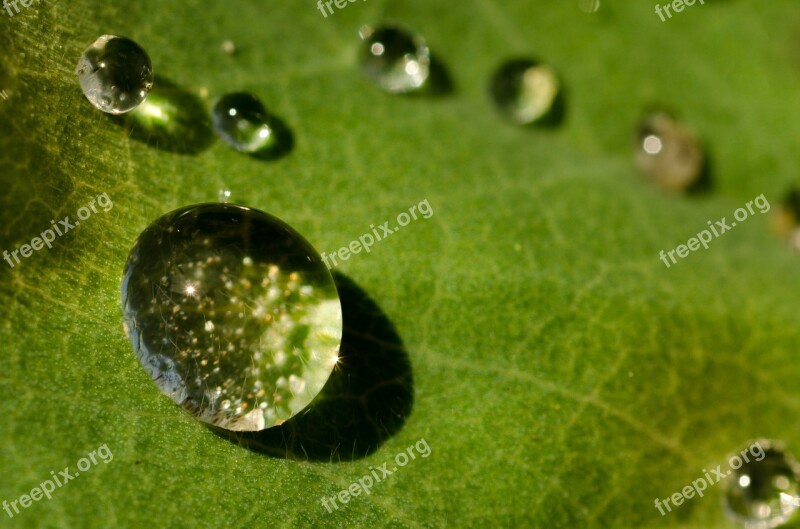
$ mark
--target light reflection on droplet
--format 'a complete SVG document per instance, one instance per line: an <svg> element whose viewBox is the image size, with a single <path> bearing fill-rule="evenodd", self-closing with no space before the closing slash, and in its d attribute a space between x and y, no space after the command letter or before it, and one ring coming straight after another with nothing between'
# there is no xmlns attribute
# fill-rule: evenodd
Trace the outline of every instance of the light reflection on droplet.
<svg viewBox="0 0 800 529"><path fill-rule="evenodd" d="M496 106L507 118L520 125L528 125L550 122L554 124L558 121L561 109L561 84L555 71L549 66L532 59L515 59L503 63L494 74L490 83L490 93Z"/></svg>
<svg viewBox="0 0 800 529"><path fill-rule="evenodd" d="M328 360L338 355L342 332L341 306L333 279L317 252L288 225L262 212L240 206L224 204L208 204L184 208L159 218L140 235L127 260L122 289L125 328L140 360L155 382L168 396L203 421L229 430L256 431L282 423L305 408L320 391L336 365Z"/></svg>
<svg viewBox="0 0 800 529"><path fill-rule="evenodd" d="M760 440L741 452L732 456L729 460L743 465L737 469L733 463L730 477L723 482L726 513L746 529L767 529L780 527L798 518L797 504L795 500L800 492L800 483L797 478L800 474L800 465L785 449L782 443L768 440Z"/></svg>
<svg viewBox="0 0 800 529"><path fill-rule="evenodd" d="M393 25L387 25L374 28L364 25L358 33L363 41L360 57L361 68L365 75L386 91L392 93L405 93L417 91L425 85L429 77L431 60L430 50L421 36L409 30Z"/></svg>
<svg viewBox="0 0 800 529"><path fill-rule="evenodd" d="M689 128L664 111L652 112L644 118L638 127L635 142L634 157L637 167L657 186L670 192L686 191L698 184L704 168L705 158L703 150L697 137Z"/></svg>
<svg viewBox="0 0 800 529"><path fill-rule="evenodd" d="M601 0L578 0L578 5L580 10L587 14L596 13L599 9L601 4Z"/></svg>

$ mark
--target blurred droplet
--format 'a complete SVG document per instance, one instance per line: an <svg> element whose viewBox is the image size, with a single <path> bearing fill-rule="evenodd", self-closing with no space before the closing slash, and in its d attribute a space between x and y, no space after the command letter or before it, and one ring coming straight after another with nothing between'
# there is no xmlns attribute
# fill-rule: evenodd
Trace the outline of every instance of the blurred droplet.
<svg viewBox="0 0 800 529"><path fill-rule="evenodd" d="M598 11L600 7L601 0L578 0L579 9L585 13L594 13Z"/></svg>
<svg viewBox="0 0 800 529"><path fill-rule="evenodd" d="M555 71L549 66L532 59L516 59L504 63L491 78L490 93L496 106L507 118L520 125L543 124L554 124L560 121L562 111L561 84Z"/></svg>
<svg viewBox="0 0 800 529"><path fill-rule="evenodd" d="M360 59L362 71L381 88L390 93L406 93L416 91L424 86L430 75L431 58L430 50L421 36L408 30L392 25L377 27L363 26L359 33L362 40Z"/></svg>
<svg viewBox="0 0 800 529"><path fill-rule="evenodd" d="M109 35L104 35L98 39L83 52L76 69L79 82L85 96L94 106L104 112L112 114L121 114L131 111L143 102L152 88L154 77L152 65L149 56L138 44L128 38Z"/></svg>
<svg viewBox="0 0 800 529"><path fill-rule="evenodd" d="M224 53L230 56L234 55L236 51L236 47L233 41L229 40L225 40L222 44L221 48Z"/></svg>
<svg viewBox="0 0 800 529"><path fill-rule="evenodd" d="M231 192L229 189L225 188L224 189L220 189L218 192L218 201L224 203L230 202Z"/></svg>
<svg viewBox="0 0 800 529"><path fill-rule="evenodd" d="M655 112L645 116L638 128L635 141L635 164L657 186L668 191L687 191L699 182L704 166L704 155L700 142L692 131L665 112Z"/></svg>
<svg viewBox="0 0 800 529"><path fill-rule="evenodd" d="M218 136L235 149L241 152L262 157L270 157L285 152L290 145L290 137L286 128L279 119L267 112L264 106L256 96L248 93L232 93L224 96L218 100L212 111L212 116L215 130Z"/></svg>
<svg viewBox="0 0 800 529"><path fill-rule="evenodd" d="M728 459L732 470L724 482L724 501L727 514L742 525L746 529L765 529L781 527L797 518L798 505L800 465L790 454L786 453L782 444L774 441L760 440ZM733 468L741 462L741 468ZM745 456L750 460L745 462Z"/></svg>
<svg viewBox="0 0 800 529"><path fill-rule="evenodd" d="M258 431L284 422L305 408L321 390L337 364L343 327L341 304L332 276L318 254L304 238L284 222L261 211L230 204L205 204L182 208L157 219L138 238L129 255L122 283L122 301L126 330L139 360L161 390L200 420L225 429L239 431Z"/></svg>

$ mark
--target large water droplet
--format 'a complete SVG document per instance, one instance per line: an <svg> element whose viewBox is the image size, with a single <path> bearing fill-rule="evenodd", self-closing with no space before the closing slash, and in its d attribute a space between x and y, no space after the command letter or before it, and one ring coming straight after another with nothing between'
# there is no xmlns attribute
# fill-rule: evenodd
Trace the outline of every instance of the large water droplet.
<svg viewBox="0 0 800 529"><path fill-rule="evenodd" d="M109 35L104 35L98 39L83 52L76 69L76 73L85 96L96 108L111 114L121 114L132 110L144 101L153 85L154 75L150 58L140 46L128 38Z"/></svg>
<svg viewBox="0 0 800 529"><path fill-rule="evenodd" d="M490 93L496 105L504 115L514 122L521 125L540 124L555 124L560 121L563 111L563 103L561 93L561 84L555 71L549 66L532 59L516 59L504 63L493 76L490 85Z"/></svg>
<svg viewBox="0 0 800 529"><path fill-rule="evenodd" d="M693 132L666 112L654 112L645 117L637 131L635 150L635 162L639 169L657 186L668 191L686 191L696 185L700 180L704 167L704 154L699 141Z"/></svg>
<svg viewBox="0 0 800 529"><path fill-rule="evenodd" d="M122 301L126 329L139 359L158 386L175 401L203 421L229 430L256 431L280 424L306 407L324 386L338 360L342 329L342 310L332 276L316 252L307 241L283 221L257 210L230 204L204 204L179 209L156 220L139 237L129 255L122 284Z"/></svg>
<svg viewBox="0 0 800 529"><path fill-rule="evenodd" d="M224 96L218 100L212 111L212 116L215 130L221 138L238 151L266 158L276 156L286 151L290 146L291 142L288 130L278 118L270 114L258 98L250 93L232 93Z"/></svg>
<svg viewBox="0 0 800 529"><path fill-rule="evenodd" d="M430 74L431 58L430 51L423 38L417 34L396 26L386 26L375 28L363 26L360 31L360 36L363 40L360 59L363 72L383 89L392 93L405 93L415 91L423 87Z"/></svg>
<svg viewBox="0 0 800 529"><path fill-rule="evenodd" d="M796 518L795 514L798 508L798 497L800 490L798 483L800 467L795 459L785 451L781 444L767 440L762 440L752 444L749 451L742 451L748 456L749 462L744 461L741 454L732 457L731 462L736 458L743 462L741 468L733 470L726 480L724 498L727 513L747 529L761 529L776 528ZM753 449L760 446L758 452Z"/></svg>

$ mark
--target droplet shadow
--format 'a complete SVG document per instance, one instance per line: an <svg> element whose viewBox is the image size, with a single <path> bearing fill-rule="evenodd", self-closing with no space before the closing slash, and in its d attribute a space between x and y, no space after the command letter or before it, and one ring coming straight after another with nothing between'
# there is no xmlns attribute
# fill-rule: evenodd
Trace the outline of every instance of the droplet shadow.
<svg viewBox="0 0 800 529"><path fill-rule="evenodd" d="M339 363L321 392L309 406L299 414L281 425L258 432L235 432L209 426L214 433L255 452L277 457L306 460L335 462L356 460L371 454L384 442L400 430L413 407L413 379L409 358L400 338L391 323L372 299L350 279L335 271L334 277L341 299L343 314L343 335Z"/></svg>
<svg viewBox="0 0 800 529"><path fill-rule="evenodd" d="M294 136L287 124L282 119L267 111L265 117L265 122L270 128L274 136L274 144L269 148L253 153L249 153L249 157L264 161L269 161L278 159L290 153L294 147Z"/></svg>
<svg viewBox="0 0 800 529"><path fill-rule="evenodd" d="M193 155L204 151L213 143L214 135L209 114L199 97L164 78L156 77L153 88L145 101L135 109L123 115L108 117L115 123L125 128L133 139L147 144L159 150L176 153Z"/></svg>
<svg viewBox="0 0 800 529"><path fill-rule="evenodd" d="M428 97L442 97L451 95L455 93L455 85L452 76L444 63L440 60L438 56L432 53L430 58L429 75L427 81L423 86L421 90L413 94Z"/></svg>

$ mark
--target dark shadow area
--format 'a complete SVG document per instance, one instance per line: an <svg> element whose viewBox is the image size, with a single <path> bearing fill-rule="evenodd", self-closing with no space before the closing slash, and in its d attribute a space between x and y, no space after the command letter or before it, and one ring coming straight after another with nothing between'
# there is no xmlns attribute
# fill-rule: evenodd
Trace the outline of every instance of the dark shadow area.
<svg viewBox="0 0 800 529"><path fill-rule="evenodd" d="M710 194L713 190L714 184L712 176L713 163L713 159L707 145L703 145L703 164L699 175L697 179L687 190L687 194L694 196L700 196Z"/></svg>
<svg viewBox="0 0 800 529"><path fill-rule="evenodd" d="M455 86L449 71L445 65L435 54L431 54L429 69L429 76L427 81L419 91L410 93L414 95L429 97L441 97L451 95L455 92Z"/></svg>
<svg viewBox="0 0 800 529"><path fill-rule="evenodd" d="M265 122L271 130L274 136L273 143L269 148L253 153L248 154L253 158L265 161L274 160L282 157L291 152L294 147L294 137L289 127L278 117L268 112L265 114Z"/></svg>
<svg viewBox="0 0 800 529"><path fill-rule="evenodd" d="M413 407L413 379L409 359L401 340L391 323L372 299L350 279L340 273L333 273L341 299L344 326L339 363L319 395L304 411L281 425L258 432L234 432L214 427L209 427L214 433L253 451L271 456L316 461L350 461L362 458L372 453L385 441L400 430Z"/></svg>
<svg viewBox="0 0 800 529"><path fill-rule="evenodd" d="M123 115L108 117L115 123L127 129L131 138L145 143L160 150L182 154L197 154L205 150L213 143L214 134L208 112L199 97L179 87L167 79L156 77L153 88L145 101L135 109Z"/></svg>

